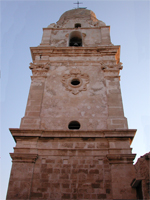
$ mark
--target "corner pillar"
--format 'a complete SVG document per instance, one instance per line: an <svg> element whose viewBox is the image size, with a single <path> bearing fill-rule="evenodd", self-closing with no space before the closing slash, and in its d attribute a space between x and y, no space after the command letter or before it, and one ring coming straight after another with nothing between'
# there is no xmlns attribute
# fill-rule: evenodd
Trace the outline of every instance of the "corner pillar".
<svg viewBox="0 0 150 200"><path fill-rule="evenodd" d="M135 176L135 170L133 164L133 159L135 158L135 154L110 154L106 156L108 159L110 164L111 170L112 189L113 193L112 196L114 197L111 199L136 199L136 190L132 188L130 184Z"/></svg>
<svg viewBox="0 0 150 200"><path fill-rule="evenodd" d="M121 63L116 64L115 61L111 61L111 63L107 64L103 63L102 65L102 69L104 73L104 75L106 86L107 97L108 103L108 118L107 123L108 129L128 129L127 120L124 116L124 114L122 100L120 86L120 76L118 75L120 70L121 69L122 69Z"/></svg>
<svg viewBox="0 0 150 200"><path fill-rule="evenodd" d="M8 189L6 200L19 199L24 199L29 200L30 198L30 192L32 184L32 178L34 169L34 165L38 157L38 155L36 154L30 154L16 153L12 153L10 154L13 162L11 172Z"/></svg>
<svg viewBox="0 0 150 200"><path fill-rule="evenodd" d="M43 64L36 64L30 63L30 68L32 71L33 75L31 78L32 82L31 83L28 100L25 113L25 116L22 118L20 128L27 129L25 128L39 129L40 127L41 120L40 119L41 109L43 98L45 83L45 81L47 77L47 73L49 69L49 63Z"/></svg>

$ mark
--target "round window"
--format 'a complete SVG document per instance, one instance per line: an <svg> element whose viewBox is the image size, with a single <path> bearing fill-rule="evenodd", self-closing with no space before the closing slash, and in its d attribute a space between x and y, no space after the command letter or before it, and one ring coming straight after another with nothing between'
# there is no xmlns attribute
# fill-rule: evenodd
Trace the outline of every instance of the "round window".
<svg viewBox="0 0 150 200"><path fill-rule="evenodd" d="M76 86L78 86L80 84L80 80L78 79L75 79L71 80L71 85Z"/></svg>
<svg viewBox="0 0 150 200"><path fill-rule="evenodd" d="M76 129L80 129L80 123L77 121L71 121L68 126L68 128L72 130Z"/></svg>

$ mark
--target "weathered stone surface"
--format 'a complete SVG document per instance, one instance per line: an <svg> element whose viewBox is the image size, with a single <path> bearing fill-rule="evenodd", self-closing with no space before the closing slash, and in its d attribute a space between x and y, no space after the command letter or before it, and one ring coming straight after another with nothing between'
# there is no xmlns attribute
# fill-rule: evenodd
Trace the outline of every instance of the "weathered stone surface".
<svg viewBox="0 0 150 200"><path fill-rule="evenodd" d="M33 129L38 128L50 130L68 130L68 123L73 120L79 121L81 130L96 130L121 128L123 129L127 128L127 122L124 116L121 95L119 79L118 73L122 67L119 60L120 47L111 45L109 29L104 23L95 18L95 14L91 11L83 9L77 9L69 11L62 15L56 26L55 23L44 29L41 46L31 48L33 63L30 63L30 68L33 74L26 111L25 115L21 122L21 128L31 128ZM73 34L76 37L81 37L82 43L82 47L75 47L69 46L69 41ZM77 12L81 13L77 23L81 24L81 28L75 28L76 20ZM79 85L72 85L71 81L75 79L79 81Z"/></svg>
<svg viewBox="0 0 150 200"><path fill-rule="evenodd" d="M31 52L33 61L29 67L32 71L32 80L27 103L25 115L22 119L19 129L10 129L11 132L16 142L16 146L11 154L13 162L8 190L7 199L37 199L50 200L73 199L136 199L136 189L130 185L132 181L136 176L133 161L135 155L131 153L130 145L136 131L128 129L127 120L124 115L121 94L119 73L122 68L122 63L120 63L120 46L116 46L111 43L109 29L104 22L98 20L93 12L89 10L80 8L68 11L62 15L56 24L51 24L46 28L43 29L43 35L41 44L37 47L32 47ZM74 123L70 128L70 122ZM136 165L137 171L140 165ZM137 173L141 175L143 170Z"/></svg>
<svg viewBox="0 0 150 200"><path fill-rule="evenodd" d="M150 199L150 152L144 155L139 158L134 166L136 171L136 175L132 183L132 187L136 188L137 198L139 199L141 198L146 199Z"/></svg>
<svg viewBox="0 0 150 200"><path fill-rule="evenodd" d="M23 182L23 177L26 182L28 181L31 186L29 195L31 199L39 198L44 199L45 197L55 199L71 199L83 195L82 199L97 199L101 198L106 199L111 199L116 197L122 198L127 195L125 193L127 190L129 196L130 192L132 197L134 200L134 191L128 183L130 178L130 182L134 177L134 171L132 163L133 157L129 158L131 154L131 150L129 144L129 138L124 139L118 138L91 138L87 138L54 137L43 138L29 139L26 135L26 140L24 140L25 136L17 140L17 146L14 155L18 155L17 152L21 147L25 153L29 149L36 149L38 152L38 159L35 160L34 169L29 168L29 173L27 170L28 165L26 165L26 172L29 174L19 174L20 166L24 171L23 165L18 163L18 169L15 161L18 157L12 156L14 159L14 167L11 171L16 175L11 174L11 180L15 185L12 187L10 183L8 194L12 196L12 189L16 194L16 189L20 190L20 186ZM122 154L118 155L114 154L109 156L109 151L114 150L121 153L123 148L127 148L130 153L124 155L124 159L122 159ZM69 156L68 151L76 151L75 156ZM122 190L125 180L127 185L125 190ZM119 179L121 177L123 181L121 186ZM33 129L31 133L35 133ZM20 158L19 162L23 162ZM116 196L119 192L120 196ZM27 136L29 134L25 131ZM109 158L107 160L106 154ZM32 181L30 178L32 175ZM17 187L15 190L16 185L17 183Z"/></svg>

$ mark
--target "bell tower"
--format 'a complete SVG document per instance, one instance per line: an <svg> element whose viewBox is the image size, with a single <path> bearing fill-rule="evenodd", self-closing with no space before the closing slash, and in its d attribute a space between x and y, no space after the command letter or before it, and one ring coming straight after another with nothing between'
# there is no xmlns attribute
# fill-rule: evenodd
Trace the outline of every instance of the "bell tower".
<svg viewBox="0 0 150 200"><path fill-rule="evenodd" d="M128 129L127 120L124 115L122 101L120 86L120 78L119 73L122 68L122 64L120 61L120 46L112 45L110 37L110 27L103 22L97 19L95 14L90 10L82 8L66 11L60 18L56 24L54 23L43 29L43 37L40 45L36 47L31 47L32 61L30 68L32 71L31 84L26 108L25 115L21 120L20 128L16 129L12 128L10 130L16 142L16 146L13 153L10 154L13 162L10 178L7 199L52 199L54 200L65 199L136 199L135 189L132 188L130 184L135 176L133 161L135 154L132 154L130 146L136 130Z"/></svg>

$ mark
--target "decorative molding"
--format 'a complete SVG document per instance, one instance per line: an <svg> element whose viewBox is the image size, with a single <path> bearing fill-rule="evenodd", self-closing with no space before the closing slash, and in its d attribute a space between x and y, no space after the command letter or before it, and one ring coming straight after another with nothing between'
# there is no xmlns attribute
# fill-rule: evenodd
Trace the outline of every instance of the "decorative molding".
<svg viewBox="0 0 150 200"><path fill-rule="evenodd" d="M30 66L29 67L32 71L33 76L46 76L48 71L50 67L50 63L48 61L46 64L38 63L30 63Z"/></svg>
<svg viewBox="0 0 150 200"><path fill-rule="evenodd" d="M13 128L9 129L12 135L16 142L16 138L27 137L39 137L43 138L52 137L56 138L59 137L80 137L89 137L94 138L92 137L101 138L118 138L122 140L122 138L127 138L131 140L133 140L134 136L136 132L136 129L122 129L118 130L114 129L108 130L100 130L94 131L90 130L86 131L78 130L67 130L69 131L63 130L52 130L34 129L24 129L16 128Z"/></svg>
<svg viewBox="0 0 150 200"><path fill-rule="evenodd" d="M59 47L59 48L48 46L44 46L32 47L30 48L33 61L34 59L35 61L35 56L40 55L42 55L52 57L62 57L66 56L70 58L71 57L77 56L82 57L80 56L86 57L91 55L92 54L99 57L100 55L103 56L115 56L117 63L119 63L120 59L120 47L119 45L115 46L110 45L104 46L106 45L102 45L98 47L80 47L76 48L68 47Z"/></svg>
<svg viewBox="0 0 150 200"><path fill-rule="evenodd" d="M101 64L101 68L104 72L108 72L119 71L123 69L122 63L120 61L118 64L114 64L113 62L109 64L105 64L103 61Z"/></svg>
<svg viewBox="0 0 150 200"><path fill-rule="evenodd" d="M35 163L36 159L37 161L38 155L39 154L30 154L16 153L10 153L11 159L12 157L13 162L17 162L30 163Z"/></svg>
<svg viewBox="0 0 150 200"><path fill-rule="evenodd" d="M136 154L108 154L107 157L108 159L110 164L114 164L119 163L117 164L128 163L133 163L134 157L135 159Z"/></svg>
<svg viewBox="0 0 150 200"><path fill-rule="evenodd" d="M69 74L67 74L63 75L62 82L64 86L66 89L67 90L73 92L71 93L75 95L82 91L88 90L87 89L87 85L89 82L89 75L84 73L85 74L81 74L81 71L79 69L75 68L71 70ZM74 78L75 79L79 81L79 84L77 85L72 85L71 82Z"/></svg>

